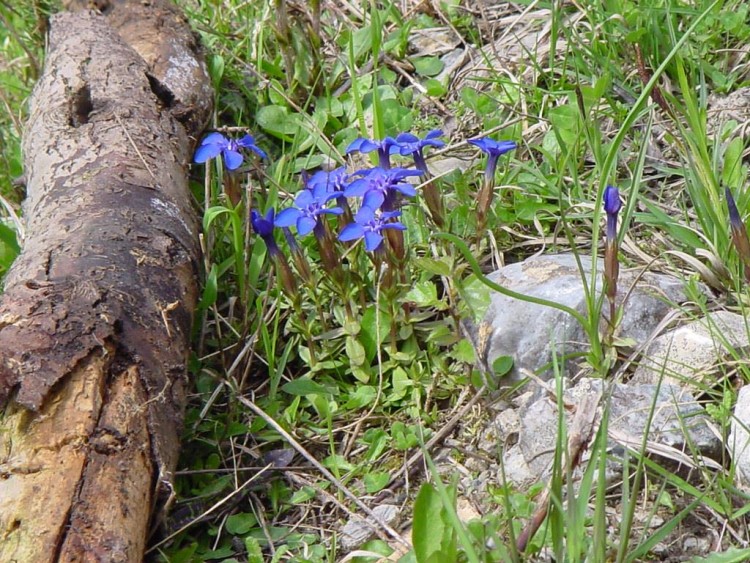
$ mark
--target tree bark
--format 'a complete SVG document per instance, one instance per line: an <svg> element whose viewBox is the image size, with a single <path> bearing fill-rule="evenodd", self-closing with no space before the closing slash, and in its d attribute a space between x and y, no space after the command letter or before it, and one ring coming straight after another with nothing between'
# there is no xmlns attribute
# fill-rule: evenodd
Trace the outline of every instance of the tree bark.
<svg viewBox="0 0 750 563"><path fill-rule="evenodd" d="M199 260L198 225L191 203L186 171L196 136L210 114L213 94L195 38L178 12L167 0L97 2L100 13L81 11L56 15L50 22L49 50L43 74L33 94L23 146L27 179L26 234L23 251L8 274L0 304L0 403L6 405L0 416L0 561L142 561L151 515L170 496L172 472L176 464L185 398L186 370L192 315L196 303Z"/></svg>

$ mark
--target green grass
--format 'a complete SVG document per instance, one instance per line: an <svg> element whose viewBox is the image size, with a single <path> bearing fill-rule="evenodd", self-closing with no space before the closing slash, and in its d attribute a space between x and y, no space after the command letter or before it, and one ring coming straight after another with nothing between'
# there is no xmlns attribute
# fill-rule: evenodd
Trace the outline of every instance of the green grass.
<svg viewBox="0 0 750 563"><path fill-rule="evenodd" d="M217 102L211 128L252 133L270 159L246 159L246 168L232 175L216 160L192 169L192 190L203 217L206 274L190 365L193 384L178 475L176 508L190 524L150 552L163 561L243 560L335 561L342 558L337 531L348 510L364 514L348 493L368 501L389 485L409 458L434 436L474 393L482 392L481 413L498 394L496 380L475 366L473 349L458 327L463 319L479 319L488 294L483 276L500 262L520 260L542 249L603 256L603 190L608 183L619 186L625 198L619 234L622 267L647 265L694 280L703 275L728 307L745 311L742 265L731 243L723 187L730 187L744 218L748 210L746 142L733 123L709 130L708 97L747 85L746 60L739 51L750 36L745 2L656 0L647 8L626 0L578 4L528 3L483 13L443 0L436 11L400 10L398 3L341 4L314 17L314 2L299 13L282 1L271 3L233 1L201 4L180 2L206 47ZM646 561L658 542L668 542L696 525L695 512L715 524L745 530L745 513L736 506L730 464L722 474L701 469L702 479L689 481L644 456L645 447L627 453L624 487L613 492L604 488L605 443L600 432L580 488L573 490L562 416L547 517L523 554L514 544L539 505L541 488L520 492L499 480L483 501L484 518L463 524L455 515L456 482L420 472L395 491L414 527L436 533L435 543L418 543L404 561L455 561L530 560L544 548L561 560ZM441 156L462 156L471 165L436 178L450 220L439 230L421 197L403 209L407 253L403 260L374 260L361 246L334 245L345 266L334 272L325 269L317 240L311 235L298 241L312 274L284 289L283 271L248 225L248 209L286 208L301 188L301 171L348 164L350 170L375 164L371 156L344 157L346 147L358 136L378 138L406 131L422 134L439 126L451 132ZM0 159L0 276L18 252L16 223L21 195L13 180L22 175L20 141L26 101L42 60L38 10L0 5L6 25L0 26ZM491 29L500 42L477 56L478 68L441 81L442 60L431 53L414 53L408 39L417 31L436 34L435 27L457 34L456 43L489 44ZM475 205L484 159L464 141L491 131L495 138L517 139L520 149L500 157L495 196L485 227L478 231ZM607 302L591 277L587 316L578 316L589 337L588 365L599 377L614 374L625 356L595 324ZM726 385L711 391L710 412L725 425L736 388ZM400 543L388 531L360 548L385 555ZM645 511L665 522L650 536L636 516ZM267 464L285 466L300 450L319 462L324 472L298 453L289 468L274 472ZM721 549L746 547L730 533L722 538ZM614 538L609 514L614 507L622 517ZM276 240L297 273L285 239ZM648 96L655 88L664 98L665 108ZM537 46L527 39L548 24ZM338 218L328 217L331 232L340 230ZM436 450L424 449L430 465Z"/></svg>

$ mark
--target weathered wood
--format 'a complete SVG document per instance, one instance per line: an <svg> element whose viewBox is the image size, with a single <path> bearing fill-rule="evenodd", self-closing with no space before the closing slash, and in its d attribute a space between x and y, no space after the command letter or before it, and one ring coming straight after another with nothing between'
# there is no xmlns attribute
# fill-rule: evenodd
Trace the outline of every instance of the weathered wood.
<svg viewBox="0 0 750 563"><path fill-rule="evenodd" d="M185 397L186 367L192 314L197 299L198 225L190 200L186 173L195 137L209 115L212 99L210 83L193 36L174 6L160 1L99 3L104 15L82 11L52 17L46 66L33 95L24 143L27 189L24 211L27 235L22 252L6 278L0 305L0 402L7 405L0 419L0 561L141 561L151 512L171 490L171 473L176 463Z"/></svg>

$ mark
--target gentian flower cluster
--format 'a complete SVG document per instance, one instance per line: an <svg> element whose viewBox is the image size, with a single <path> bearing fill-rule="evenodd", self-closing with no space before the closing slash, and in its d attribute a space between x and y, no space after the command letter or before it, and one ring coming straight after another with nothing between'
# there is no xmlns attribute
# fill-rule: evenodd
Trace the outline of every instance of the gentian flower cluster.
<svg viewBox="0 0 750 563"><path fill-rule="evenodd" d="M294 199L293 205L279 211L271 208L261 215L257 210L250 211L250 222L255 233L265 242L270 258L277 264L285 290L292 290L291 271L274 237L275 229L281 229L291 252L295 268L305 281L312 281L309 265L295 237L305 237L312 232L317 240L323 267L337 279L342 279L337 241L353 244L362 239L365 251L378 256L377 263L385 257L396 266L402 266L406 253L403 234L407 227L401 222L401 206L418 194L417 182L422 184L425 203L435 224L440 228L447 224L441 196L427 166L424 151L444 147L442 130L434 129L421 138L408 132L382 139L357 138L347 148L345 154L378 152L377 166L349 172L345 166L328 171L320 170L309 176L303 172L303 186ZM242 165L248 151L265 158L267 154L258 147L252 135L245 135L236 139L214 131L202 139L193 159L197 163L204 163L213 158L221 157L227 170L234 171ZM486 138L470 141L489 155L485 176L477 207L479 215L485 216L491 200L494 176L499 156L517 147L515 141L501 141ZM400 163L392 167L392 157L406 157L412 159L413 167ZM338 227L335 233L327 219L329 215L338 217ZM384 252L386 244L391 252Z"/></svg>

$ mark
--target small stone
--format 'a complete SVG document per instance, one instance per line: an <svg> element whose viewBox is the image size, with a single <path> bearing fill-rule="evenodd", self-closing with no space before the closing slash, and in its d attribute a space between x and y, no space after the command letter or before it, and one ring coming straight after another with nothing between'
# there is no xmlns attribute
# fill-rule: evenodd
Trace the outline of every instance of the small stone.
<svg viewBox="0 0 750 563"><path fill-rule="evenodd" d="M707 553L710 549L710 539L694 536L689 536L683 539L683 551L687 554L700 554Z"/></svg>
<svg viewBox="0 0 750 563"><path fill-rule="evenodd" d="M643 354L644 358L636 370L630 382L643 383L658 383L661 378L665 382L698 388L709 378L712 384L720 379L723 363L734 362L733 355L744 356L750 347L744 316L725 311L718 311L682 326L656 338Z"/></svg>
<svg viewBox="0 0 750 563"><path fill-rule="evenodd" d="M651 418L648 437L649 441L681 451L687 450L687 442L696 451L711 457L719 457L722 447L721 441L710 425L710 420L701 406L688 391L676 386L664 383L660 385L615 383L611 393L608 449L615 452L623 450L622 441L632 448L640 448L647 422ZM557 405L545 394L521 413L518 448L526 464L521 463L514 448L505 451L504 461L509 480L519 485L530 473L535 480L546 479L549 474L557 442L558 420ZM587 395L600 394L603 388L602 379L583 378L576 386L564 392L565 403L579 405ZM621 472L621 465L613 459L607 461L607 482L617 479ZM566 412L566 423L569 429L574 414ZM511 466L520 468L518 474L507 469ZM589 455L588 450L584 455L584 461Z"/></svg>
<svg viewBox="0 0 750 563"><path fill-rule="evenodd" d="M742 490L750 493L750 430L750 386L745 386L740 389L734 409L734 415L730 422L730 432L728 443L731 458L736 468L735 475L735 484Z"/></svg>
<svg viewBox="0 0 750 563"><path fill-rule="evenodd" d="M505 481L512 484L521 490L525 490L538 481L540 476L532 471L527 462L519 445L517 444L508 449L503 456L503 462ZM498 483L503 483L502 474L498 474Z"/></svg>
<svg viewBox="0 0 750 563"><path fill-rule="evenodd" d="M358 547L375 535L375 530L379 525L375 522L371 521L369 517L365 518L358 517L354 517L345 524L342 529L339 538L339 544L344 551L349 551ZM390 525L397 517L399 513L399 507L394 505L386 504L381 504L372 509L373 513L382 521Z"/></svg>

